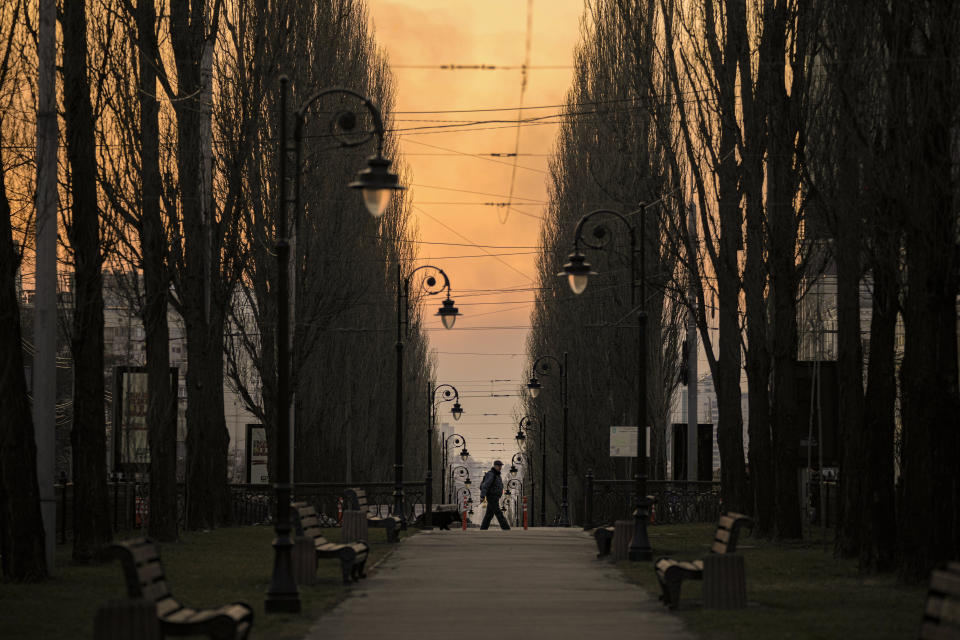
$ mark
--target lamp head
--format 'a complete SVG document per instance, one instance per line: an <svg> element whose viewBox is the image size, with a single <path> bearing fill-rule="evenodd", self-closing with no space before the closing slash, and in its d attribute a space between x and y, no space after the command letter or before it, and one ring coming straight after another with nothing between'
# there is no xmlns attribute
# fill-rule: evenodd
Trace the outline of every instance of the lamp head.
<svg viewBox="0 0 960 640"><path fill-rule="evenodd" d="M451 410L452 415L454 420L458 420L462 417L463 410L459 402L455 402Z"/></svg>
<svg viewBox="0 0 960 640"><path fill-rule="evenodd" d="M374 218L380 218L386 210L393 192L405 189L399 183L399 179L397 175L389 171L390 161L378 154L368 158L367 167L359 172L354 181L348 185L352 188L361 190L366 208Z"/></svg>
<svg viewBox="0 0 960 640"><path fill-rule="evenodd" d="M516 466L512 464L510 470L509 468L509 473L512 478L514 478L517 476L518 470Z"/></svg>
<svg viewBox="0 0 960 640"><path fill-rule="evenodd" d="M470 486L472 483L471 479L468 476L464 481L465 486Z"/></svg>
<svg viewBox="0 0 960 640"><path fill-rule="evenodd" d="M539 382L535 375L533 376L528 383L527 387L529 391L532 398L537 398L542 388L542 386Z"/></svg>
<svg viewBox="0 0 960 640"><path fill-rule="evenodd" d="M443 302L436 315L440 317L443 325L445 329L450 329L454 326L457 316L461 315L458 309L454 305L454 301L448 297Z"/></svg>
<svg viewBox="0 0 960 640"><path fill-rule="evenodd" d="M467 450L465 446L462 449L460 454L461 460L465 462L469 456L468 450Z"/></svg>
<svg viewBox="0 0 960 640"><path fill-rule="evenodd" d="M579 295L586 289L590 275L596 275L589 264L585 261L585 256L577 250L576 250L567 257L569 261L564 265L563 270L557 276L567 276L569 286L574 294Z"/></svg>
<svg viewBox="0 0 960 640"><path fill-rule="evenodd" d="M522 430L518 428L518 431L515 437L516 441L517 441L518 445L522 445L525 440L525 435L522 431Z"/></svg>

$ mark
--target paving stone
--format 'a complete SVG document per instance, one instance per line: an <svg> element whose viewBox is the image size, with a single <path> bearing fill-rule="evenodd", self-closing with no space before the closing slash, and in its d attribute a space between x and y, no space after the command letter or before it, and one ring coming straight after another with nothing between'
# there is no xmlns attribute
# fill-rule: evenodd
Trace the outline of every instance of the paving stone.
<svg viewBox="0 0 960 640"><path fill-rule="evenodd" d="M538 528L515 530L426 531L405 539L372 576L353 587L347 599L320 619L307 637L312 640L413 639L451 637L461 640L512 638L524 640L549 639L663 639L692 640L694 636L645 591L624 581L617 570L604 560L597 560L594 540L578 529Z"/></svg>

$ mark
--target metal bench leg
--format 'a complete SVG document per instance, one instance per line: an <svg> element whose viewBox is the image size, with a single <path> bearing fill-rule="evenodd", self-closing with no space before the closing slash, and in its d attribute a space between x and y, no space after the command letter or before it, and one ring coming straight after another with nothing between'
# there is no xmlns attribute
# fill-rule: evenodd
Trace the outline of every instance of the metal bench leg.
<svg viewBox="0 0 960 640"><path fill-rule="evenodd" d="M353 577L355 581L358 581L359 579L366 578L365 567L365 560L360 562L353 565Z"/></svg>
<svg viewBox="0 0 960 640"><path fill-rule="evenodd" d="M353 567L353 558L348 555L341 553L340 558L343 581L345 585L349 585L351 582L351 575Z"/></svg>
<svg viewBox="0 0 960 640"><path fill-rule="evenodd" d="M392 519L384 521L384 527L385 529L387 542L392 543L397 542L399 538L396 529L396 523Z"/></svg>
<svg viewBox="0 0 960 640"><path fill-rule="evenodd" d="M682 582L683 578L678 572L672 572L668 570L665 576L666 589L665 592L667 600L666 603L670 609L676 609L679 604Z"/></svg>

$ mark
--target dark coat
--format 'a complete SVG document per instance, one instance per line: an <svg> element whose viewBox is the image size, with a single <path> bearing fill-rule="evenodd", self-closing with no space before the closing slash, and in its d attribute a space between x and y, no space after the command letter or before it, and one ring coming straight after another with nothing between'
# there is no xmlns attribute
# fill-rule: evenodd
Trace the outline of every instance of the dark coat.
<svg viewBox="0 0 960 640"><path fill-rule="evenodd" d="M494 500L498 501L503 493L503 484L501 478L501 473L495 468L490 468L485 474L480 486L481 499Z"/></svg>

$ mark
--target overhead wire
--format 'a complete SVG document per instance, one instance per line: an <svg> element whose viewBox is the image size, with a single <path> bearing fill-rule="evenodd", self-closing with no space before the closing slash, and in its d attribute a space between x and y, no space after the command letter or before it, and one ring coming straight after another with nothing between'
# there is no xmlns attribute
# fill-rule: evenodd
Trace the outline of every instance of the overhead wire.
<svg viewBox="0 0 960 640"><path fill-rule="evenodd" d="M532 41L532 30L533 0L527 0L527 13L525 46L524 61L521 76L521 83L518 107L522 108L528 81L527 70L530 60L530 53ZM515 154L511 174L508 201L504 216L501 218L498 210L498 220L505 225L509 217L509 213L512 209L511 204L513 197L516 177L517 161ZM514 154L519 153L521 130L520 125L521 113L518 109L517 116L517 128L515 136Z"/></svg>

